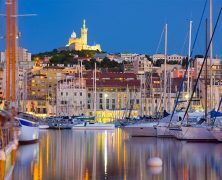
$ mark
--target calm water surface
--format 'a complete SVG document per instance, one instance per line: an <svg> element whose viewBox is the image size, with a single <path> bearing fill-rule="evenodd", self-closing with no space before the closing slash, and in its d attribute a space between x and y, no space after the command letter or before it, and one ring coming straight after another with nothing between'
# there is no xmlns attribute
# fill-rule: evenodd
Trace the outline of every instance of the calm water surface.
<svg viewBox="0 0 222 180"><path fill-rule="evenodd" d="M17 155L17 160L13 175L13 180L30 180L34 179L39 180L83 180L91 179L100 180L106 179L123 180L127 179L134 180L145 180L149 179L158 180L211 180L222 179L222 144L187 143L175 140L150 138L128 138L126 134L119 128L114 131L83 131L65 130L61 131L51 130L41 130L39 143L31 145L20 146ZM157 156L163 159L163 168L150 168L147 164L148 158Z"/></svg>

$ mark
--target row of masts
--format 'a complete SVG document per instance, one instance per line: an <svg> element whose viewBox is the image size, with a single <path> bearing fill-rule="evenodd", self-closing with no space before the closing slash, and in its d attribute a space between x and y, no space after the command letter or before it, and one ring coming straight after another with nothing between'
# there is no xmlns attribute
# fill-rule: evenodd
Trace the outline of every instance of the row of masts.
<svg viewBox="0 0 222 180"><path fill-rule="evenodd" d="M192 34L192 21L190 21L189 26L189 35L188 54L187 58L188 60L187 87L187 102L192 92L192 73L190 59L191 61L191 54ZM164 78L163 105L164 110L167 110L167 100L166 102L167 94L167 65L166 67L167 61L167 56L168 36L168 24L166 24L164 29L165 35L165 50L164 56L165 54L164 67ZM213 107L213 78L212 74L213 54L213 42L211 42L210 47L210 71L210 97L209 102L210 100L209 108L212 109ZM213 8L212 0L209 0L209 37L212 37L212 16L213 12L212 8ZM205 116L207 116L207 82L207 66L208 64L206 60L205 77L205 112ZM207 28L208 30L208 25L206 21L206 44L208 44L208 33Z"/></svg>

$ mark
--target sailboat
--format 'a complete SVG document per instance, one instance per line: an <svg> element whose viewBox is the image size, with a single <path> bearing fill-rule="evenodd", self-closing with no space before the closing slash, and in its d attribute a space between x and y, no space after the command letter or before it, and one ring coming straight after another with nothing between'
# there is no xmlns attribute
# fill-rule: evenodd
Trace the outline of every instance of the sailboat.
<svg viewBox="0 0 222 180"><path fill-rule="evenodd" d="M221 118L219 121L219 124L216 125L216 118L218 117L222 117L222 112L219 112L222 102L222 97L221 97L219 105L217 111L214 110L210 112L211 116L212 119L213 117L213 124L212 131L211 131L213 136L218 140L216 141L218 141L222 142L222 128L220 122Z"/></svg>
<svg viewBox="0 0 222 180"><path fill-rule="evenodd" d="M218 130L213 128L209 125L209 122L204 124L203 120L202 122L199 123L194 125L183 126L180 128L176 129L172 129L173 132L174 130L174 134L177 139L191 141L218 141L218 138L220 141L220 133L216 133L219 131ZM194 88L189 101L184 117L186 116L188 110L192 99L194 94L195 89L196 89L199 78L203 68L204 64L207 63L207 57L209 49L212 50L211 47L212 42L217 26L222 10L222 9L221 9L218 16L216 25L215 25L213 33L211 34L211 38L204 57L204 60L201 67L197 80L196 80ZM210 7L212 8L212 0L210 3ZM211 26L212 24L212 19L210 24ZM212 12L212 11L213 10L209 11Z"/></svg>
<svg viewBox="0 0 222 180"><path fill-rule="evenodd" d="M166 134L168 137L166 130L168 130L167 127L169 122L169 118L167 117L160 120L160 121L137 124L129 125L124 127L124 131L125 131L132 137L154 137L164 135ZM165 61L164 66L165 64L164 79L164 110L166 107L166 70L167 52L167 30L168 28L167 23L164 28L165 34Z"/></svg>

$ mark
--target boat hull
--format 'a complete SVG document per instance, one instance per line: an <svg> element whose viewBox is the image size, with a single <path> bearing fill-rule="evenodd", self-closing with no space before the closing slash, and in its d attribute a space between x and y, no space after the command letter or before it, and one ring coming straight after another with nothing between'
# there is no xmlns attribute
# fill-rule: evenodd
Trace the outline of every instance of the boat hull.
<svg viewBox="0 0 222 180"><path fill-rule="evenodd" d="M62 130L68 129L72 129L74 127L72 126L49 126L48 129Z"/></svg>
<svg viewBox="0 0 222 180"><path fill-rule="evenodd" d="M181 127L181 130L171 130L171 134L177 138L178 140L195 141L203 142L206 141L206 142L213 141L217 141L217 140L212 133L213 132L209 129L204 127Z"/></svg>
<svg viewBox="0 0 222 180"><path fill-rule="evenodd" d="M155 137L157 136L157 132L156 128L152 127L124 127L123 129L129 136L134 137Z"/></svg>
<svg viewBox="0 0 222 180"><path fill-rule="evenodd" d="M157 137L166 138L170 138L174 137L171 132L169 128L166 126L158 126L156 127L157 131Z"/></svg>
<svg viewBox="0 0 222 180"><path fill-rule="evenodd" d="M98 124L100 123L87 124L89 123L85 124L86 123L82 124L74 125L72 129L77 130L113 130L115 129L115 125L113 124Z"/></svg>
<svg viewBox="0 0 222 180"><path fill-rule="evenodd" d="M218 140L216 141L222 142L222 130L212 130L211 132L213 136Z"/></svg>
<svg viewBox="0 0 222 180"><path fill-rule="evenodd" d="M20 131L19 141L21 144L25 144L34 143L38 141L39 137L39 127L34 123L30 121L24 119L18 118L16 119L19 121L21 128L20 127L21 133Z"/></svg>

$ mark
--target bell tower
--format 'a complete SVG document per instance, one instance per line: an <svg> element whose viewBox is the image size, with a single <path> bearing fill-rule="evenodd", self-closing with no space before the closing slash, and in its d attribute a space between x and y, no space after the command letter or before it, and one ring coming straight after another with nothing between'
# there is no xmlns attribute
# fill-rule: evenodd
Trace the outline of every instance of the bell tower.
<svg viewBox="0 0 222 180"><path fill-rule="evenodd" d="M87 45L87 37L88 29L86 27L86 21L84 18L83 23L83 27L81 29L81 39L84 46Z"/></svg>

